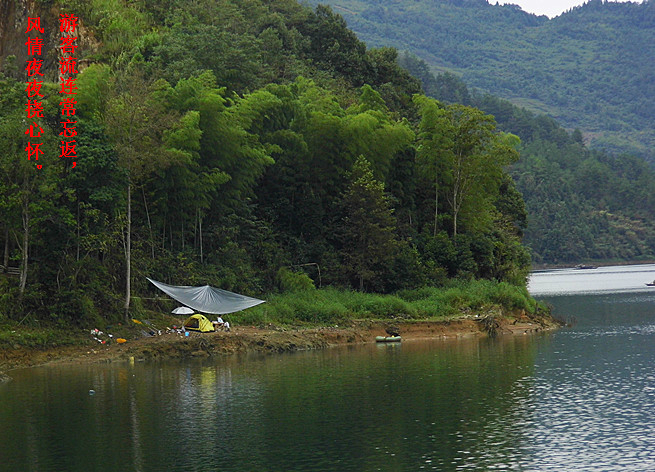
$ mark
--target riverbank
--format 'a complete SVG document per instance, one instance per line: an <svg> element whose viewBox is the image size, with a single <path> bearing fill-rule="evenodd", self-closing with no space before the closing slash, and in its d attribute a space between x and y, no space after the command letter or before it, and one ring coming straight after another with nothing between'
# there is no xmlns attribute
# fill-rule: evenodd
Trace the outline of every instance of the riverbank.
<svg viewBox="0 0 655 472"><path fill-rule="evenodd" d="M332 346L375 342L375 336L385 335L385 330L391 323L387 321L360 320L351 322L348 326L330 326L313 328L268 326L236 326L229 332L202 333L191 332L189 337L173 333L138 338L124 343L101 344L90 341L83 345L48 348L28 348L4 349L0 351L0 373L14 369L60 362L96 362L135 361L175 358L202 358L252 352L277 353L326 348ZM439 321L415 321L393 322L393 326L398 328L404 341L433 338L453 338L498 335L525 335L555 328L559 326L553 319L530 317L522 312L512 317L488 317L484 318L468 317Z"/></svg>

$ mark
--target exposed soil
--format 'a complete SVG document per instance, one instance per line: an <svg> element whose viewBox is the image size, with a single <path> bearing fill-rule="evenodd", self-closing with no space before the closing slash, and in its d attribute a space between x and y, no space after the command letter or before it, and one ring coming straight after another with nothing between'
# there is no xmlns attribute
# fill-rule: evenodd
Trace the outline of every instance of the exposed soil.
<svg viewBox="0 0 655 472"><path fill-rule="evenodd" d="M274 326L260 327L237 326L229 332L201 333L191 332L189 336L171 333L131 340L123 344L99 344L95 341L89 341L89 345L61 347L49 349L31 349L21 348L0 350L0 382L9 378L4 373L16 368L59 362L109 362L133 359L137 360L194 357L206 357L248 352L276 353L301 350L319 349L337 345L375 342L375 336L384 336L386 328L392 325L397 328L404 340L502 335L528 334L555 328L556 324L550 320L534 319L521 315L513 319L495 317L482 319L466 318L449 321L380 322L370 321L353 322L350 326L340 326L316 328L283 328Z"/></svg>

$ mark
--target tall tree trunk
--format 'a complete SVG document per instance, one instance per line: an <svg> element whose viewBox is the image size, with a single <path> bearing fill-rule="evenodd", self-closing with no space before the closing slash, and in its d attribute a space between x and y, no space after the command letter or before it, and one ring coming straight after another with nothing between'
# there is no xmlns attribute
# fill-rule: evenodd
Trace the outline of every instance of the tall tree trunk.
<svg viewBox="0 0 655 472"><path fill-rule="evenodd" d="M194 220L194 229L193 242L194 252L198 247L197 235L198 221L199 209L197 207L196 212L196 217Z"/></svg>
<svg viewBox="0 0 655 472"><path fill-rule="evenodd" d="M434 220L433 237L436 237L438 220L438 189L439 191L438 183L437 172L435 168L435 207Z"/></svg>
<svg viewBox="0 0 655 472"><path fill-rule="evenodd" d="M462 163L463 159L460 155L458 159L458 165L454 173L452 205L453 215L453 238L457 237L458 217L463 201L466 184L465 178L462 174Z"/></svg>
<svg viewBox="0 0 655 472"><path fill-rule="evenodd" d="M199 221L199 234L200 252L200 256L201 264L203 264L204 263L203 258L203 249L202 230L202 216L200 216Z"/></svg>
<svg viewBox="0 0 655 472"><path fill-rule="evenodd" d="M453 202L454 200L453 209L453 237L454 239L457 235L457 223L459 210L458 199L458 194L457 187L456 185L453 194Z"/></svg>
<svg viewBox="0 0 655 472"><path fill-rule="evenodd" d="M29 239L29 202L26 197L23 203L22 219L23 223L23 234L22 255L22 261L20 274L19 293L19 300L22 301L26 285L28 270L28 261Z"/></svg>
<svg viewBox="0 0 655 472"><path fill-rule="evenodd" d="M80 203L78 198L77 207L77 229L76 231L77 235L76 246L76 261L80 261Z"/></svg>
<svg viewBox="0 0 655 472"><path fill-rule="evenodd" d="M151 249L151 256L154 261L155 257L155 251L154 247L155 243L154 238L149 211L148 207L144 188L142 186L142 192L144 203L144 207L146 212L147 220L149 231L149 241Z"/></svg>
<svg viewBox="0 0 655 472"><path fill-rule="evenodd" d="M162 227L162 247L161 245L162 252L165 248L166 236L167 216L168 215L164 215L164 221Z"/></svg>
<svg viewBox="0 0 655 472"><path fill-rule="evenodd" d="M8 225L5 229L5 243L4 248L3 265L6 269L8 267L9 257L9 228Z"/></svg>
<svg viewBox="0 0 655 472"><path fill-rule="evenodd" d="M131 182L128 182L127 193L127 211L126 234L125 256L126 260L126 293L124 309L125 311L125 319L129 320L129 313L131 294Z"/></svg>

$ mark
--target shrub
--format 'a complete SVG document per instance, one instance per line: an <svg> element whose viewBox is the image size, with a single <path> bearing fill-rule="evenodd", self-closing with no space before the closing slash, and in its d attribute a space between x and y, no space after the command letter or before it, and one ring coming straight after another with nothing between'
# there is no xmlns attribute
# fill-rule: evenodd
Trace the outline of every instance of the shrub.
<svg viewBox="0 0 655 472"><path fill-rule="evenodd" d="M281 290L285 292L297 292L301 291L314 290L315 288L313 280L305 273L294 272L285 267L283 267L278 270L276 277L277 282Z"/></svg>

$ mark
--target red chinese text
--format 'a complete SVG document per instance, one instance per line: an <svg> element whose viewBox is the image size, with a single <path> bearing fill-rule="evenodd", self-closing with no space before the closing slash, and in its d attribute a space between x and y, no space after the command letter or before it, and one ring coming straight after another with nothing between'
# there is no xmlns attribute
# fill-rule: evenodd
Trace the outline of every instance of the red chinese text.
<svg viewBox="0 0 655 472"><path fill-rule="evenodd" d="M43 103L38 99L45 97L41 92L43 80L37 80L38 76L43 76L41 69L43 64L43 60L34 56L41 56L44 42L43 39L36 36L28 36L26 43L28 56L32 56L26 62L25 70L29 79L26 83L26 92L28 100L26 106L26 115L29 120L36 118L43 118ZM40 156L44 154L42 148L44 142L32 142L40 139L44 132L43 128L35 121L31 121L31 123L23 133L29 137L25 151L27 154L27 159L38 161ZM27 22L26 34L32 33L35 35L39 33L44 35L44 30L41 25L41 17L28 17ZM36 164L37 169L42 169L42 164Z"/></svg>
<svg viewBox="0 0 655 472"><path fill-rule="evenodd" d="M77 29L78 18L70 14L60 14L59 23L59 31L61 34L59 47L60 51L59 67L61 88L59 93L66 95L60 103L61 109L61 115L67 117L66 121L61 121L62 131L58 134L64 138L73 138L77 136L76 126L77 122L69 119L76 114L76 110L75 106L77 102L72 95L77 94L77 88L75 75L79 72L77 68L77 58L73 56L78 45L76 44L78 37L74 35ZM60 157L71 160L73 169L76 165L77 151L76 152L77 142L74 138L73 140L60 141Z"/></svg>

